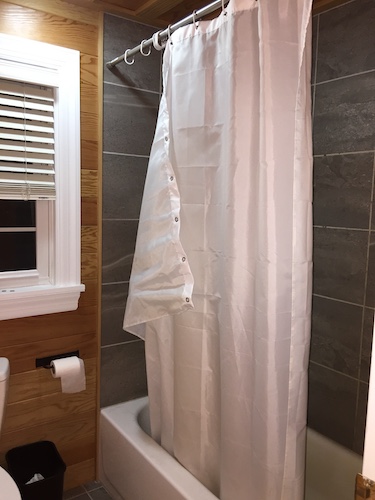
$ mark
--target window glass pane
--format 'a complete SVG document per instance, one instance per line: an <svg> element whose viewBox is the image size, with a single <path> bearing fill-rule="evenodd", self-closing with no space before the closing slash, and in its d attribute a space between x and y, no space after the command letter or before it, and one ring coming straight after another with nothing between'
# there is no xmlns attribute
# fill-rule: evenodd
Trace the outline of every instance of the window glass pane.
<svg viewBox="0 0 375 500"><path fill-rule="evenodd" d="M28 201L6 200L0 200L0 227L35 227L35 201Z"/></svg>
<svg viewBox="0 0 375 500"><path fill-rule="evenodd" d="M0 271L12 271L36 269L36 232L14 233L4 233L4 232L0 234Z"/></svg>

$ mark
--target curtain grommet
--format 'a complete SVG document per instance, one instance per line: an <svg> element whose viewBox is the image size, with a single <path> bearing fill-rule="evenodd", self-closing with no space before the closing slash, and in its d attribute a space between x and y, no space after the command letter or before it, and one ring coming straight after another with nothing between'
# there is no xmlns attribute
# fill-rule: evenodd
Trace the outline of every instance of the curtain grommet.
<svg viewBox="0 0 375 500"><path fill-rule="evenodd" d="M198 29L199 25L199 20L197 23L196 19L196 15L197 11L195 9L192 13L193 20L193 24L194 24L196 29Z"/></svg>

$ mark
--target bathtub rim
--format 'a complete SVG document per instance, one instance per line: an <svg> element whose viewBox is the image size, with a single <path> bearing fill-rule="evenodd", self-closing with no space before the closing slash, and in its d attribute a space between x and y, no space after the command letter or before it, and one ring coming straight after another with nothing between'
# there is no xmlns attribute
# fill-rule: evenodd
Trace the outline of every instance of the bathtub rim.
<svg viewBox="0 0 375 500"><path fill-rule="evenodd" d="M148 396L102 408L100 414L100 423L101 427L111 425L119 435L129 443L140 455L147 465L156 470L161 476L161 481L167 481L176 491L176 498L191 500L198 498L201 500L220 500L212 493L178 462L171 456L159 445L140 427L138 419L140 413L148 403ZM128 498L121 496L116 486L111 479L103 459L102 429L101 428L99 443L99 477L103 484L114 498L114 500L128 500ZM167 468L169 478L165 473L165 467Z"/></svg>

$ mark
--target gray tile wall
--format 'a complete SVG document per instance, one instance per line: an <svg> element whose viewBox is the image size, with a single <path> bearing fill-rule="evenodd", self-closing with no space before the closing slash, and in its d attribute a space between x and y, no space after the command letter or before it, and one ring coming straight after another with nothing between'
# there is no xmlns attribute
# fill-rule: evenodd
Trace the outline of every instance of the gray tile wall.
<svg viewBox="0 0 375 500"><path fill-rule="evenodd" d="M136 236L140 208L149 155L155 127L160 94L160 53L154 51L146 58L140 54L135 56L135 62L132 66L121 63L112 70L104 67L103 172L103 246L102 325L101 372L101 406L107 406L145 395L147 390L143 342L132 335L123 331L122 325ZM134 47L154 33L154 28L106 14L104 18L104 63L123 53L125 49Z"/></svg>
<svg viewBox="0 0 375 500"><path fill-rule="evenodd" d="M314 161L314 274L312 332L310 365L308 423L310 427L362 455L367 400L373 317L375 305L375 219L373 211L374 187L375 112L375 0L354 0L315 16L313 20L313 70L312 74Z"/></svg>

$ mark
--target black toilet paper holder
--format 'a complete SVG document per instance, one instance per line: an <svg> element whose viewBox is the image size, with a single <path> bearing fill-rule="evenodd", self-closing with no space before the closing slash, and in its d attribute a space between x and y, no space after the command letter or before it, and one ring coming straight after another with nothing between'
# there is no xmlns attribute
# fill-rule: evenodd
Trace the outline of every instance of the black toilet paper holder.
<svg viewBox="0 0 375 500"><path fill-rule="evenodd" d="M41 358L36 358L36 363L35 361L36 368L42 367L46 369L51 369L51 363L53 360L60 359L68 357L75 356L79 357L79 350L70 352L54 355Z"/></svg>

